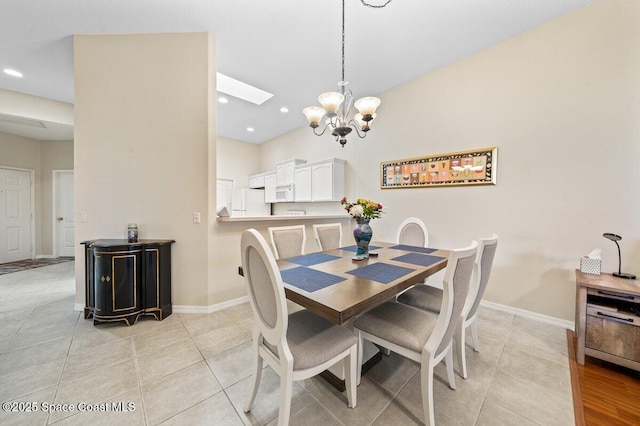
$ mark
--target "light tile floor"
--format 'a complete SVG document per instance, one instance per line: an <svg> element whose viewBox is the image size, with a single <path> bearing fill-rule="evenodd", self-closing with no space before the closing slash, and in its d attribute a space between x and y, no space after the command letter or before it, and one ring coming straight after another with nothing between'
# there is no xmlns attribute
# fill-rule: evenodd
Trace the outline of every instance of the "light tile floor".
<svg viewBox="0 0 640 426"><path fill-rule="evenodd" d="M5 425L115 425L208 425L277 424L279 377L266 367L252 413L243 414L242 405L249 386L250 359L251 313L248 303L206 315L175 314L160 322L146 317L130 328L118 323L95 326L73 310L75 288L73 262L61 264L0 276L0 402L17 402L16 408L37 407L35 412L0 411L0 424ZM574 425L565 330L488 309L481 309L479 325L481 352L468 351L469 379L457 378L458 390L447 388L444 365L436 368L435 395L436 423L443 425ZM410 425L423 423L418 364L391 353L367 373L358 389L358 406L354 410L346 407L346 397L318 377L296 383L293 391L291 425ZM112 404L122 403L130 411L114 411ZM49 413L43 410L44 404L61 404Z"/></svg>

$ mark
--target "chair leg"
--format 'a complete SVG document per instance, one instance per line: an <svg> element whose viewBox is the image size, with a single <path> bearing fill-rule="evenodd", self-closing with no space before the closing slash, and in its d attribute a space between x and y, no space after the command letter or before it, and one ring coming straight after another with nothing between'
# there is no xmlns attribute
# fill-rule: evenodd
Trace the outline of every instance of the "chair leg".
<svg viewBox="0 0 640 426"><path fill-rule="evenodd" d="M433 373L434 367L432 358L421 365L421 387L423 407L425 422L425 426L435 426L435 422L433 398L433 379L434 381Z"/></svg>
<svg viewBox="0 0 640 426"><path fill-rule="evenodd" d="M244 412L249 412L251 409L258 391L262 373L263 361L259 353L259 338L254 337L253 342L253 378L246 401L245 405Z"/></svg>
<svg viewBox="0 0 640 426"><path fill-rule="evenodd" d="M348 406L351 408L355 408L357 403L357 391L356 386L357 380L356 375L359 371L357 364L358 360L358 350L356 344L350 348L350 355L344 359L345 373L345 382L348 401Z"/></svg>
<svg viewBox="0 0 640 426"><path fill-rule="evenodd" d="M470 325L471 326L471 330L473 346L475 352L479 352L480 348L479 347L478 332L477 315L473 320Z"/></svg>
<svg viewBox="0 0 640 426"><path fill-rule="evenodd" d="M445 362L447 373L450 388L454 390L456 389L455 378L453 364L453 345L450 346L445 356Z"/></svg>
<svg viewBox="0 0 640 426"><path fill-rule="evenodd" d="M457 357L458 357L459 373L462 378L467 379L466 354L465 329L464 322L461 322L456 331L454 339L454 343L456 347Z"/></svg>
<svg viewBox="0 0 640 426"><path fill-rule="evenodd" d="M361 332L359 330L358 334L357 361L357 385L360 385L361 381L362 372L363 354L363 340Z"/></svg>
<svg viewBox="0 0 640 426"><path fill-rule="evenodd" d="M292 370L281 375L280 380L281 380L280 391L280 403L278 421L278 426L287 426L289 422L291 408L292 388L293 382L292 378L293 372Z"/></svg>

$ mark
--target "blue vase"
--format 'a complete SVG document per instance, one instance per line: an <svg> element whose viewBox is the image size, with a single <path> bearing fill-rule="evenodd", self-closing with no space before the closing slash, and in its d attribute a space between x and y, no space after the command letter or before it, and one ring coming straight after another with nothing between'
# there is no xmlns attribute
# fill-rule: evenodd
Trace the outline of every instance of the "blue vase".
<svg viewBox="0 0 640 426"><path fill-rule="evenodd" d="M369 252L368 250L370 241L371 241L373 232L369 224L370 219L356 219L356 224L353 230L353 234L357 245L357 249L356 256L353 257L354 260L361 260L369 258Z"/></svg>

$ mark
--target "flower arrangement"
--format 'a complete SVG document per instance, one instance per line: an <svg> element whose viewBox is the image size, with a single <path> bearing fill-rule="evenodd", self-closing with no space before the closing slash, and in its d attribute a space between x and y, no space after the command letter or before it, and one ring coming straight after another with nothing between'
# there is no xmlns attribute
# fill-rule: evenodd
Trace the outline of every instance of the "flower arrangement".
<svg viewBox="0 0 640 426"><path fill-rule="evenodd" d="M383 212L382 213L383 206L376 202L369 200L361 198L357 199L355 203L348 202L346 197L342 198L341 203L350 216L356 219L372 219L379 218Z"/></svg>

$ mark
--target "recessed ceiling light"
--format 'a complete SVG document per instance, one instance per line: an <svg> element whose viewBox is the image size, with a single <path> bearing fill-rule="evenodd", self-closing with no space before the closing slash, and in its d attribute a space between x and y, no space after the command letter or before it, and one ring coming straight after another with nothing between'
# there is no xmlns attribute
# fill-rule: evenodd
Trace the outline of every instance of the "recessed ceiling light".
<svg viewBox="0 0 640 426"><path fill-rule="evenodd" d="M3 71L7 74L14 77L19 77L19 78L23 77L23 74L20 72L16 70L8 68L4 68Z"/></svg>
<svg viewBox="0 0 640 426"><path fill-rule="evenodd" d="M220 103L226 104L228 103L228 99L224 97L219 97L218 100Z"/></svg>
<svg viewBox="0 0 640 426"><path fill-rule="evenodd" d="M217 75L217 79L216 83L218 91L255 104L260 105L272 97L272 94L260 89L225 75L218 72Z"/></svg>
<svg viewBox="0 0 640 426"><path fill-rule="evenodd" d="M247 130L249 132L253 132L254 130L255 129L251 127L247 127L246 131Z"/></svg>
<svg viewBox="0 0 640 426"><path fill-rule="evenodd" d="M280 108L280 112L285 113L289 112L288 108L284 107L281 107L283 108Z"/></svg>

